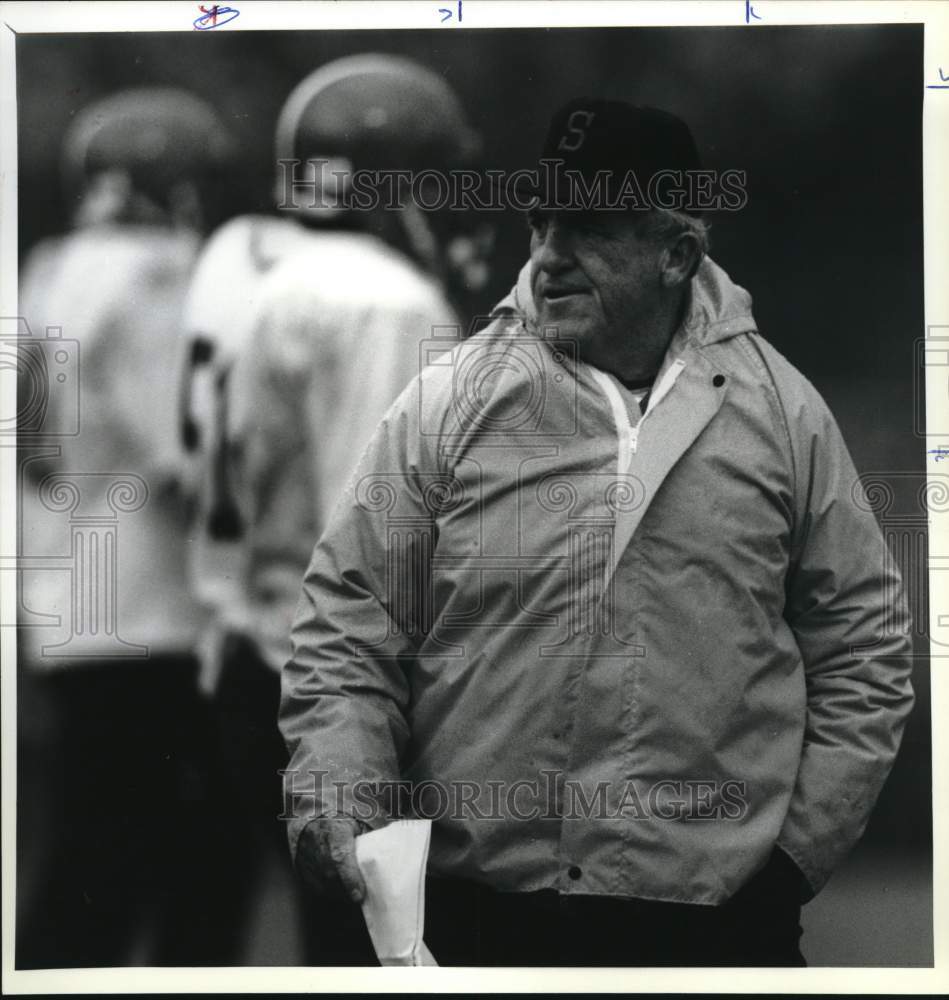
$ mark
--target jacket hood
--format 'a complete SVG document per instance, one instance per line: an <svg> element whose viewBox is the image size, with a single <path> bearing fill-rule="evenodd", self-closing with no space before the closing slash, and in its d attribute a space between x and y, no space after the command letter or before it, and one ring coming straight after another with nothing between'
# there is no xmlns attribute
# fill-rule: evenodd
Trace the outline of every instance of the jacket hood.
<svg viewBox="0 0 949 1000"><path fill-rule="evenodd" d="M757 328L752 313L752 298L748 291L736 284L722 268L706 255L691 283L692 300L685 324L690 337L700 344L710 344L726 340L743 333L756 332ZM530 278L531 267L529 260L521 269L516 284L509 294L495 307L493 314L515 314L521 318L529 330L535 333L537 316L532 294Z"/></svg>

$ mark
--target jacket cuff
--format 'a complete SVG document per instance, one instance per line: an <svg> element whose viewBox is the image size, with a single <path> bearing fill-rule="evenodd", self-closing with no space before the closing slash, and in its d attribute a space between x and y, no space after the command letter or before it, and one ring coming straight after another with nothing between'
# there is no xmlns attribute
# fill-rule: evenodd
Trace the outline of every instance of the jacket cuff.
<svg viewBox="0 0 949 1000"><path fill-rule="evenodd" d="M288 821L287 833L291 860L295 867L298 846L300 838L305 828L315 820L329 816L337 816L346 815L336 812L331 813L327 811L317 816L312 816ZM389 823L389 818L375 812L369 820L358 816L350 816L358 825L360 834L384 827Z"/></svg>

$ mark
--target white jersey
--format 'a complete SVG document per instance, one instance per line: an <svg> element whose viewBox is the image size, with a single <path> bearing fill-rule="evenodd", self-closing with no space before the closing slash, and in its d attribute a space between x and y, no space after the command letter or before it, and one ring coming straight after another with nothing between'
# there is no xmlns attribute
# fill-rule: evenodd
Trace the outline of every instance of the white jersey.
<svg viewBox="0 0 949 1000"><path fill-rule="evenodd" d="M258 302L260 284L277 264L297 247L307 242L307 231L289 218L247 215L230 220L213 233L203 248L195 268L184 311L184 326L188 338L205 338L213 347L212 363L220 368L229 366L242 351L250 337Z"/></svg>
<svg viewBox="0 0 949 1000"><path fill-rule="evenodd" d="M49 365L48 410L43 417L40 438L20 438L21 451L39 456L27 464L21 492L22 648L33 664L77 665L97 658L184 653L192 648L199 617L187 593L184 570L188 540L177 417L178 337L183 302L199 246L199 236L156 226L102 225L43 242L32 252L21 271L20 308L37 343L45 341ZM61 328L62 348L53 350L46 328ZM61 354L65 370L54 375Z"/></svg>
<svg viewBox="0 0 949 1000"><path fill-rule="evenodd" d="M239 526L228 522L228 510L221 511L222 494L228 493L225 447L229 372L250 341L261 285L276 264L306 240L306 230L288 218L248 215L229 220L209 238L197 262L183 313L181 355L184 381L180 391L182 431L188 458L189 481L197 509L188 575L193 595L215 622L231 617L241 601L241 575L246 550L236 535ZM214 656L217 647L213 636L205 635L205 652Z"/></svg>
<svg viewBox="0 0 949 1000"><path fill-rule="evenodd" d="M311 231L307 242L273 270L261 289L253 340L235 364L232 386L234 435L240 457L240 506L247 525L244 606L239 610L243 631L252 637L271 666L280 670L290 654L289 631L306 567L329 511L343 493L355 464L387 409L418 372L426 341L458 323L438 285L408 260L371 234Z"/></svg>

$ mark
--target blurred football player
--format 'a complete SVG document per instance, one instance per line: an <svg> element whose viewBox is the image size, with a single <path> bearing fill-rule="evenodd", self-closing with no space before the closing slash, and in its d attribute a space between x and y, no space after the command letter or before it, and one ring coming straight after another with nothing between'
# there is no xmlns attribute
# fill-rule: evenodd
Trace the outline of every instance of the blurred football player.
<svg viewBox="0 0 949 1000"><path fill-rule="evenodd" d="M20 831L21 847L40 859L38 877L22 886L17 961L20 967L91 967L131 964L181 964L194 959L199 940L191 933L202 798L202 719L194 651L200 615L184 584L188 536L176 399L181 311L204 228L217 221L225 166L233 162L232 142L213 109L186 91L149 88L119 92L82 109L65 136L63 160L67 201L74 209L75 231L37 244L21 270L20 309L34 344L21 347L22 359L60 327L64 344L34 376L49 378L42 426L20 426L19 447L29 449L20 497L21 557L36 571L24 573L19 641L21 678L29 678L51 718L52 743L39 758L21 754L21 793L44 802L43 829ZM55 364L73 351L81 361L54 378ZM29 749L30 720L21 717L21 735Z"/></svg>
<svg viewBox="0 0 949 1000"><path fill-rule="evenodd" d="M281 668L288 657L291 620L313 545L365 442L386 410L418 370L421 344L440 328L453 332L459 322L446 290L454 276L469 292L484 281L485 231L462 230L460 213L423 211L411 198L410 177L423 170L447 171L470 162L479 145L456 95L440 76L405 58L363 54L329 63L303 80L286 101L276 129L277 199L283 218L247 217L232 221L211 240L196 274L187 319L191 362L182 423L184 440L200 458L204 536L195 565L195 592L215 608L213 635L206 645L205 685L214 691L229 817L221 858L237 949L255 885L267 861L266 843L279 852L289 891L299 892L289 867L279 772L288 759L277 725ZM323 901L304 929L308 961L319 964L336 919ZM353 179L379 173L388 189L361 203L351 197Z"/></svg>

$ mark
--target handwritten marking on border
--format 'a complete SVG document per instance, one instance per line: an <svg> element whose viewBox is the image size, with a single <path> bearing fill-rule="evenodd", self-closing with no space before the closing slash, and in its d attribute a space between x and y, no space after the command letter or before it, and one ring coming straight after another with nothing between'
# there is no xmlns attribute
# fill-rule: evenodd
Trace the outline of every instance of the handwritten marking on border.
<svg viewBox="0 0 949 1000"><path fill-rule="evenodd" d="M203 5L199 5L199 10L203 13L192 22L195 30L210 30L228 23L236 18L240 13L237 9L226 6L220 6L216 4L209 8Z"/></svg>
<svg viewBox="0 0 949 1000"><path fill-rule="evenodd" d="M442 24L449 20L454 16L452 10L449 8L439 8L438 13L444 15L440 18ZM457 0L457 19L459 23L462 21L462 0Z"/></svg>
<svg viewBox="0 0 949 1000"><path fill-rule="evenodd" d="M938 67L939 78L942 83L926 85L928 89L949 89L949 77L943 71L942 66Z"/></svg>

